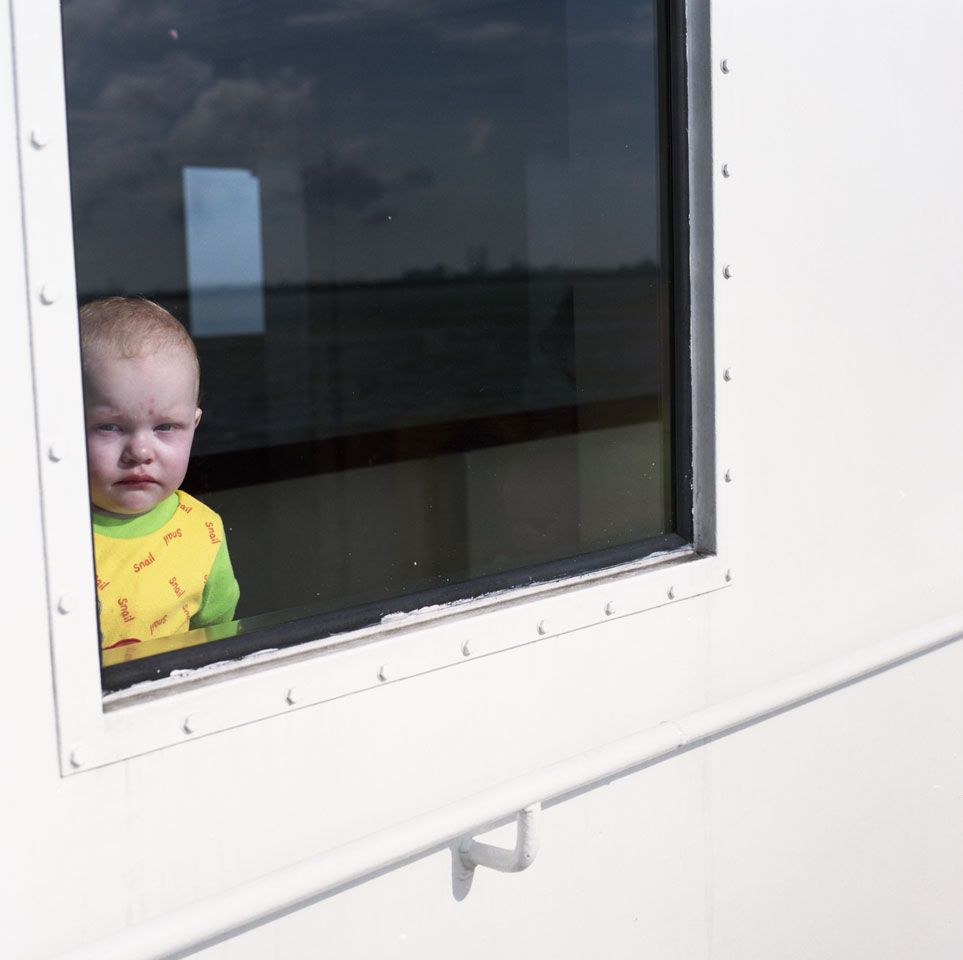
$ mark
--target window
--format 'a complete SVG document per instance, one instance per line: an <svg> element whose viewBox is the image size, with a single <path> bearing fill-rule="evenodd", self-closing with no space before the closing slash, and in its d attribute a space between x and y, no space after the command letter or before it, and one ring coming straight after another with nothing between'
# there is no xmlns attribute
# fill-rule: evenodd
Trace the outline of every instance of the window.
<svg viewBox="0 0 963 960"><path fill-rule="evenodd" d="M677 5L431 3L294 5L137 3L100 16L96 5L68 2L62 7L12 0L24 239L61 771L71 774L190 739L574 631L591 641L591 627L723 588L729 581L717 435L727 435L711 303L730 289L713 264L709 46L707 10L689 6L691 23L671 22ZM100 668L82 419L76 301L118 292L151 295L187 323L202 356L204 417L185 487L223 515L243 597L236 622L176 636L169 652ZM49 55L62 28L65 60Z"/></svg>
<svg viewBox="0 0 963 960"><path fill-rule="evenodd" d="M145 295L166 307L190 329L201 357L203 418L185 488L221 513L242 595L236 623L182 636L169 645L183 649L105 667L104 688L378 622L384 615L605 567L689 542L692 538L685 285L684 172L669 65L668 3L615 0L332 3L139 2L118 10L67 0L63 12L71 185L78 300L117 294Z"/></svg>

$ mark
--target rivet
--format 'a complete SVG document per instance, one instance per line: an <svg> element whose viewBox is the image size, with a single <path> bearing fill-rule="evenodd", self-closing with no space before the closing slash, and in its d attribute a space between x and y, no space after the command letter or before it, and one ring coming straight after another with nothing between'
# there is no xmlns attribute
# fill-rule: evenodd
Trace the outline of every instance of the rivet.
<svg viewBox="0 0 963 960"><path fill-rule="evenodd" d="M730 168L728 163L723 163L721 169L722 176L725 178L730 178L731 174Z"/></svg>
<svg viewBox="0 0 963 960"><path fill-rule="evenodd" d="M183 728L184 732L188 734L194 733L197 729L197 721L195 715L189 715L184 719Z"/></svg>
<svg viewBox="0 0 963 960"><path fill-rule="evenodd" d="M727 280L733 276L733 269L731 264L726 264L723 268L723 275Z"/></svg>
<svg viewBox="0 0 963 960"><path fill-rule="evenodd" d="M73 767L76 768L83 766L86 761L86 754L83 748L79 746L72 748L70 756L70 762Z"/></svg>
<svg viewBox="0 0 963 960"><path fill-rule="evenodd" d="M73 596L69 593L65 593L59 597L57 607L61 614L67 614L71 612L74 606L73 601Z"/></svg>
<svg viewBox="0 0 963 960"><path fill-rule="evenodd" d="M386 681L390 679L392 675L390 668L386 665L383 665L379 668L378 677L381 681Z"/></svg>
<svg viewBox="0 0 963 960"><path fill-rule="evenodd" d="M60 288L55 284L45 284L41 287L40 294L40 299L43 304L47 305L51 305L57 301L60 297Z"/></svg>
<svg viewBox="0 0 963 960"><path fill-rule="evenodd" d="M731 368L725 368L723 372L723 379L726 381L732 381L732 372Z"/></svg>
<svg viewBox="0 0 963 960"><path fill-rule="evenodd" d="M287 702L292 705L298 702L300 698L300 692L297 687L292 687L287 691L286 698Z"/></svg>
<svg viewBox="0 0 963 960"><path fill-rule="evenodd" d="M537 631L540 635L544 635L548 632L549 628L548 623L544 620L539 620L537 626Z"/></svg>
<svg viewBox="0 0 963 960"><path fill-rule="evenodd" d="M618 607L614 600L609 600L605 605L604 611L607 616L611 616L617 612Z"/></svg>
<svg viewBox="0 0 963 960"><path fill-rule="evenodd" d="M669 600L673 600L675 597L675 593L674 586L670 586L667 591L667 596Z"/></svg>
<svg viewBox="0 0 963 960"><path fill-rule="evenodd" d="M48 450L49 459L54 462L62 461L67 456L67 446L61 441L53 441Z"/></svg>
<svg viewBox="0 0 963 960"><path fill-rule="evenodd" d="M42 149L48 145L49 141L49 136L47 131L43 128L38 127L32 130L30 136L30 141L33 146L38 149Z"/></svg>
<svg viewBox="0 0 963 960"><path fill-rule="evenodd" d="M732 573L731 569L727 569L725 573L725 578L726 582L731 582L733 577L732 578Z"/></svg>
<svg viewBox="0 0 963 960"><path fill-rule="evenodd" d="M731 469L727 469L725 472L724 477L726 483L731 483L733 478Z"/></svg>
<svg viewBox="0 0 963 960"><path fill-rule="evenodd" d="M720 65L721 71L726 74L730 73L731 67L730 62L728 58L726 58L721 60Z"/></svg>
<svg viewBox="0 0 963 960"><path fill-rule="evenodd" d="M465 640L461 646L461 652L464 657L469 657L472 653L470 640Z"/></svg>

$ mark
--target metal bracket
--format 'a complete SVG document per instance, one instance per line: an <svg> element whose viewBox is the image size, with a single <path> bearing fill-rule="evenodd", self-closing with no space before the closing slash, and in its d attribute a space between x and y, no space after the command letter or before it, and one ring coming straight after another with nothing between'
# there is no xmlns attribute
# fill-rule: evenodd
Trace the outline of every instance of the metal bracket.
<svg viewBox="0 0 963 960"><path fill-rule="evenodd" d="M519 872L530 866L538 853L538 826L541 804L537 803L521 810L517 816L517 832L515 847L511 850L475 841L472 834L464 835L458 844L453 873L456 895L460 899L468 893L476 866L482 866L503 872Z"/></svg>

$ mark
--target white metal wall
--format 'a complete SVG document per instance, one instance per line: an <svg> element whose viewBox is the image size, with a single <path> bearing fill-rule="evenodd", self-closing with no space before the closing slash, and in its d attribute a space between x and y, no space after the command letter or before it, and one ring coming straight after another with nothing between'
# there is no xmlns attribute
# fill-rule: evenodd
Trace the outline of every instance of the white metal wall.
<svg viewBox="0 0 963 960"><path fill-rule="evenodd" d="M958 121L963 90L963 8L949 0L896 3L722 0L693 6L692 17L711 16L713 222L713 275L719 471L730 470L718 504L734 580L729 588L204 737L65 778L60 773L47 623L28 337L28 307L17 182L25 119L14 117L7 14L0 18L0 264L8 308L0 369L7 405L6 533L12 562L4 574L8 667L0 672L0 712L5 728L0 843L5 954L48 958L543 766L963 611L959 544L963 541L960 356L963 291L963 129ZM467 898L454 899L449 851L440 849L197 954L205 960L315 957L622 958L955 958L963 954L963 762L960 755L962 645L954 644L546 807L536 863L518 876L479 870Z"/></svg>

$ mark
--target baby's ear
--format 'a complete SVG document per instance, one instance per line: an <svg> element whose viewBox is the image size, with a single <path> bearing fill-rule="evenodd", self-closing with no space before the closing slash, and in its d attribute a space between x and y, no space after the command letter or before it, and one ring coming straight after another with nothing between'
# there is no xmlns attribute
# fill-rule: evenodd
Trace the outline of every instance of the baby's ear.
<svg viewBox="0 0 963 960"><path fill-rule="evenodd" d="M197 427L201 419L202 411L200 408L197 408L195 413L194 424L195 428Z"/></svg>

